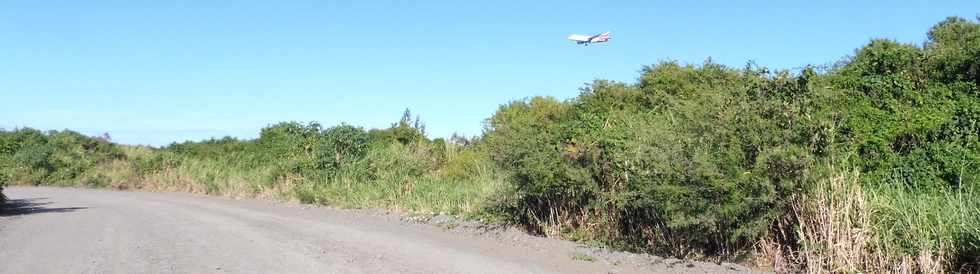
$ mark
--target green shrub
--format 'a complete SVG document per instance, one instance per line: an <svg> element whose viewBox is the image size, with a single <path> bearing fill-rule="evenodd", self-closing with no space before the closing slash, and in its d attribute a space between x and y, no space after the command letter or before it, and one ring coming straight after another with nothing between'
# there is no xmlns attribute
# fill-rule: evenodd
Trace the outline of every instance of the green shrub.
<svg viewBox="0 0 980 274"><path fill-rule="evenodd" d="M285 122L263 128L257 141L262 151L271 158L280 160L285 159L303 158L311 156L318 142L321 134L322 128L320 124L313 122L304 125L297 122Z"/></svg>
<svg viewBox="0 0 980 274"><path fill-rule="evenodd" d="M972 90L976 96L977 86L980 81L980 59L980 24L958 17L950 17L934 26L928 33L928 41L925 46L927 57L927 67L932 79L941 83L962 82L972 84Z"/></svg>
<svg viewBox="0 0 980 274"><path fill-rule="evenodd" d="M437 172L438 177L449 181L464 182L475 181L481 178L487 178L496 176L500 171L496 170L494 164L485 150L481 147L464 147L453 144L446 144L445 159Z"/></svg>
<svg viewBox="0 0 980 274"><path fill-rule="evenodd" d="M417 117L413 120L410 110L406 109L398 122L394 123L387 129L372 129L369 133L369 138L372 143L381 144L386 144L392 142L397 142L406 145L422 141L428 141L425 135L425 130L424 123Z"/></svg>
<svg viewBox="0 0 980 274"><path fill-rule="evenodd" d="M48 145L33 145L23 147L15 153L12 160L20 166L18 167L27 172L27 178L33 179L32 181L39 183L44 182L47 177L56 170L51 158L55 152L55 147Z"/></svg>
<svg viewBox="0 0 980 274"><path fill-rule="evenodd" d="M569 237L603 242L628 248L682 256L731 255L744 250L766 231L770 222L785 212L787 203L784 198L804 187L810 167L820 156L813 152L826 150L827 143L818 138L827 131L814 117L816 110L811 107L815 94L806 83L813 74L794 76L784 73L771 74L760 69L733 70L710 62L696 68L669 62L645 68L639 84L633 85L604 81L595 82L569 103L547 98L534 98L505 105L489 120L487 133L484 138L494 160L503 168L514 172L511 181L516 191L507 212L537 232L562 234Z"/></svg>
<svg viewBox="0 0 980 274"><path fill-rule="evenodd" d="M139 157L132 159L133 167L137 175L145 177L154 173L160 172L170 168L175 168L181 163L182 158L178 156L180 154L168 151L160 151L149 155L148 157Z"/></svg>
<svg viewBox="0 0 980 274"><path fill-rule="evenodd" d="M342 125L330 128L323 132L321 143L317 148L316 157L316 168L322 169L335 170L339 168L343 165L351 162L364 156L368 147L368 133L361 128L342 124Z"/></svg>
<svg viewBox="0 0 980 274"><path fill-rule="evenodd" d="M72 184L86 172L100 164L126 157L118 146L102 139L89 137L72 131L52 131L45 133L32 129L26 128L8 132L0 130L0 167L12 182L34 184Z"/></svg>
<svg viewBox="0 0 980 274"><path fill-rule="evenodd" d="M875 40L857 51L856 56L832 75L834 86L841 90L840 103L845 105L840 135L845 143L844 152L856 154L852 160L866 175L861 178L866 183L896 183L927 191L938 191L964 183L973 184L980 175L976 166L980 157L977 140L980 117L977 113L978 102L975 73L976 58L971 62L965 61L968 56L977 57L980 50L980 25L956 18L951 18L935 26L930 32L930 38L924 49L884 40Z"/></svg>

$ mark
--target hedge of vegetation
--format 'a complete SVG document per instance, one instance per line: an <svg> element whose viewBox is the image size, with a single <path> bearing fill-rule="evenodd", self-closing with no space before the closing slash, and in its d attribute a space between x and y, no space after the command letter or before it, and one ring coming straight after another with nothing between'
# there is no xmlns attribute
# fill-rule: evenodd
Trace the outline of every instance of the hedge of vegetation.
<svg viewBox="0 0 980 274"><path fill-rule="evenodd" d="M762 235L773 220L787 212L791 194L799 191L813 179L810 175L815 163L828 154L833 128L817 111L820 90L810 89L811 71L799 76L753 68L737 70L710 63L698 67L666 62L644 69L640 82L634 85L597 81L575 99L563 102L548 98L534 98L505 105L490 119L486 143L494 160L514 172L512 182L517 188L506 211L520 222L539 230L576 234L583 238L676 255L724 255L747 249Z"/></svg>
<svg viewBox="0 0 980 274"><path fill-rule="evenodd" d="M26 183L38 185L74 185L83 173L109 161L120 159L124 156L119 146L111 143L104 139L89 137L69 130L44 132L28 128L8 132L0 130L0 168L4 169L0 176L4 181L11 180L15 183ZM86 184L99 185L99 182L85 182Z"/></svg>
<svg viewBox="0 0 980 274"><path fill-rule="evenodd" d="M111 143L105 138L87 137L71 131L56 131L44 132L28 128L0 132L0 175L15 184L108 187L123 189L147 189L196 192L241 197L275 196L330 205L356 207L381 207L425 212L462 213L478 211L503 183L503 177L486 154L473 145L473 140L457 137L447 140L439 138L432 140L425 137L423 123L406 111L405 116L389 128L366 130L359 127L344 125L326 128L317 123L283 122L264 128L256 140L240 140L228 137L197 142L175 143L162 148L124 146Z"/></svg>
<svg viewBox="0 0 980 274"><path fill-rule="evenodd" d="M774 72L751 65L739 70L707 62L700 66L682 66L670 61L644 68L637 84L626 84L599 80L583 90L581 96L566 101L537 97L504 105L489 121L485 141L493 159L514 173L511 182L517 188L506 211L533 230L563 234L669 254L725 255L747 250L767 231L769 225L788 212L795 196L825 176L830 165L861 171L863 184L902 188L902 192L919 193L976 192L980 161L980 90L977 85L980 62L980 28L976 23L953 17L934 27L924 48L885 40L874 40L841 65L821 70L809 67L798 73ZM970 252L978 251L974 241Z"/></svg>
<svg viewBox="0 0 980 274"><path fill-rule="evenodd" d="M737 69L709 62L697 66L664 62L644 68L636 84L598 80L584 88L579 96L564 101L540 96L506 103L487 121L483 135L475 138L428 139L421 121L407 113L389 128L368 130L348 125L325 128L318 124L289 122L268 126L256 140L219 139L170 145L164 148L128 147L69 131L40 132L29 128L0 132L0 180L16 184L75 185L191 191L234 196L281 196L311 203L349 207L377 207L418 212L444 212L512 222L532 232L636 251L691 258L768 259L778 271L818 270L852 272L976 270L980 257L980 23L951 17L933 27L922 47L878 38L832 67L807 67L799 71L774 71L751 64Z"/></svg>

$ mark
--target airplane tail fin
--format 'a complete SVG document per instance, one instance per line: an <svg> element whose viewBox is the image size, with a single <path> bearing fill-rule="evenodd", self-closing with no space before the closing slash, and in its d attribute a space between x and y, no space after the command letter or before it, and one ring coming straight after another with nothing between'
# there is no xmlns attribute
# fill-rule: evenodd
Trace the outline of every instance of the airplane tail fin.
<svg viewBox="0 0 980 274"><path fill-rule="evenodd" d="M605 32L595 36L593 40L596 42L607 42L610 38L610 32Z"/></svg>

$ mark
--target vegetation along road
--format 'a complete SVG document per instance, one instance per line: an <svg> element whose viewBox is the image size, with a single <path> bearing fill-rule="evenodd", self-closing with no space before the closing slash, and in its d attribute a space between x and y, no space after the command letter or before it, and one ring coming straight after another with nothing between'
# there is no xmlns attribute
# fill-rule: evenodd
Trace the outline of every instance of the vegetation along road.
<svg viewBox="0 0 980 274"><path fill-rule="evenodd" d="M0 273L54 273L67 271L81 273L387 273L644 273L652 272L689 273L728 273L739 267L661 259L625 253L592 254L599 250L579 247L573 243L528 236L512 231L485 232L409 223L396 216L369 211L353 211L312 208L258 201L245 201L177 193L123 192L60 188L6 188L10 200L0 220Z"/></svg>
<svg viewBox="0 0 980 274"><path fill-rule="evenodd" d="M926 30L923 43L910 44L888 39L873 39L841 60L789 70L772 69L750 62L741 68L715 63L689 64L667 61L643 67L634 83L596 79L573 98L533 97L506 102L487 118L479 136L429 137L421 118L407 110L388 128L366 128L350 124L286 121L265 126L252 139L221 138L150 147L114 142L110 135L93 137L72 130L0 129L0 190L10 198L0 224L0 272L23 273L78 272L345 272L523 272L594 273L739 271L740 266L685 261L733 262L779 273L980 273L980 18L949 17ZM268 201L294 201L312 207L358 209L348 211L282 206ZM45 186L139 190L132 192L17 187ZM245 203L227 198L260 200Z"/></svg>

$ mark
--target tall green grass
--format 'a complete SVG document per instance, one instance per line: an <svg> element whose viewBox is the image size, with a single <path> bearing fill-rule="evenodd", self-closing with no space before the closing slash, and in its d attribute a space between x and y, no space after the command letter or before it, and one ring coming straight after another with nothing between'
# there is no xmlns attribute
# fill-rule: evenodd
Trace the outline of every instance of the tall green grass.
<svg viewBox="0 0 980 274"><path fill-rule="evenodd" d="M873 231L875 231L877 247L890 258L899 258L922 257L924 253L931 253L943 268L964 265L968 265L972 271L980 271L974 267L980 266L980 190L975 186L944 189L940 191L922 191L895 184L867 187L869 201L875 213L873 217Z"/></svg>
<svg viewBox="0 0 980 274"><path fill-rule="evenodd" d="M834 171L831 175L815 184L809 193L799 196L793 209L795 221L786 227L798 243L776 243L773 236L763 240L759 246L760 259L779 272L832 273L909 273L974 272L980 260L980 193L974 187L945 190L941 192L923 191L892 185L872 186L862 185L859 172ZM795 244L799 248L786 248Z"/></svg>
<svg viewBox="0 0 980 274"><path fill-rule="evenodd" d="M463 150L457 145L450 144L445 152L445 163L439 164L433 156L432 146L419 143L408 145L396 143L370 150L366 156L343 168L334 176L319 178L304 179L294 190L296 197L303 202L354 208L379 208L426 213L468 214L475 213L482 209L493 195L497 195L504 186L504 180L485 155Z"/></svg>

